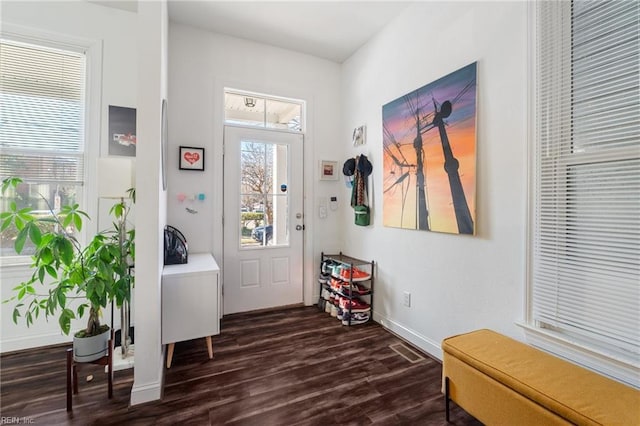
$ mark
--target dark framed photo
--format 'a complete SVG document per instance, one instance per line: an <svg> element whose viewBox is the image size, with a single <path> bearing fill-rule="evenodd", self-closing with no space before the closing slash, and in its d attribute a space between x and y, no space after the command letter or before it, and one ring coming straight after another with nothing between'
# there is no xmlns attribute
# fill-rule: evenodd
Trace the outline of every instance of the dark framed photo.
<svg viewBox="0 0 640 426"><path fill-rule="evenodd" d="M181 146L179 148L179 170L189 170L204 171L204 160L205 148Z"/></svg>
<svg viewBox="0 0 640 426"><path fill-rule="evenodd" d="M135 157L137 140L136 133L136 109L132 108L109 105L109 155L118 155Z"/></svg>

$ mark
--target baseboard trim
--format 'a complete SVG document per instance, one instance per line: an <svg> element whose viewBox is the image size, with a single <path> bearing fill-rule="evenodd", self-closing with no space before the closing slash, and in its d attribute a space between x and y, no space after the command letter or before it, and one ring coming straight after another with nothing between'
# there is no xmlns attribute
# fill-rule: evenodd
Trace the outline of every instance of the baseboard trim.
<svg viewBox="0 0 640 426"><path fill-rule="evenodd" d="M6 353L47 346L48 346L72 343L72 336L63 335L59 332L55 333L45 333L33 336L1 340L0 345L0 353Z"/></svg>
<svg viewBox="0 0 640 426"><path fill-rule="evenodd" d="M150 384L139 386L133 385L131 393L131 402L130 400L131 406L145 403L150 402L161 399L161 391L162 389L161 382L156 382Z"/></svg>
<svg viewBox="0 0 640 426"><path fill-rule="evenodd" d="M379 313L374 311L373 314L373 320L381 325L386 329L404 339L411 344L433 357L441 361L443 357L442 354L442 350L439 343L434 342L427 338L397 322L394 321Z"/></svg>
<svg viewBox="0 0 640 426"><path fill-rule="evenodd" d="M158 373L159 381L141 385L137 385L135 381L135 374L134 377L134 384L131 391L130 402L131 406L152 402L161 399L163 395L165 366L164 361L165 350L166 346L162 344L160 354L159 371Z"/></svg>

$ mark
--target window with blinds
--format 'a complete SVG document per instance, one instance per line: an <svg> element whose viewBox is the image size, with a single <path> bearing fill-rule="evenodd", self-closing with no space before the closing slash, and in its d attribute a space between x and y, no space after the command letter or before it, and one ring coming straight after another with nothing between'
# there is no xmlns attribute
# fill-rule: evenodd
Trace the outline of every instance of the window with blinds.
<svg viewBox="0 0 640 426"><path fill-rule="evenodd" d="M25 182L15 190L2 196L0 205L4 211L11 202L16 202L19 207L29 206L46 214L49 205L54 208L80 200L84 176L85 55L76 52L57 50L0 39L0 177L18 176ZM1 236L1 255L16 255L12 248L16 230L6 229Z"/></svg>
<svg viewBox="0 0 640 426"><path fill-rule="evenodd" d="M541 1L536 4L536 111L535 138L533 242L532 258L532 325L559 334L593 350L637 367L640 354L640 11L640 1L595 1L553 2Z"/></svg>

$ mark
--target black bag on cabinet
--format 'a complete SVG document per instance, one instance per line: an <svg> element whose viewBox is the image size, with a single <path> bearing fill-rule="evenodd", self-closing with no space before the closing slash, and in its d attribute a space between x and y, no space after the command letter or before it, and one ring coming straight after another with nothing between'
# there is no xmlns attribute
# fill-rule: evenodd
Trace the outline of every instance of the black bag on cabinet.
<svg viewBox="0 0 640 426"><path fill-rule="evenodd" d="M177 229L167 224L164 231L164 265L181 264L186 264L188 261L188 247L186 239L182 233Z"/></svg>

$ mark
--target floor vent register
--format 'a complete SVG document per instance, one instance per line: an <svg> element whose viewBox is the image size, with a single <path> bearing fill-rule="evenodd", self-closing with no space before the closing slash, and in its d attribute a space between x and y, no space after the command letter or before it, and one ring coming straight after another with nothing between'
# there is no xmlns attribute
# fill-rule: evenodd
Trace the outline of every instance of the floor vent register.
<svg viewBox="0 0 640 426"><path fill-rule="evenodd" d="M415 351L405 345L401 343L397 343L389 346L390 348L408 361L412 363L417 363L426 359L421 355Z"/></svg>

